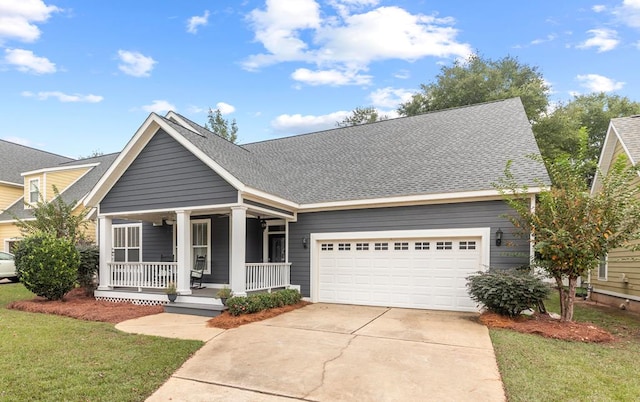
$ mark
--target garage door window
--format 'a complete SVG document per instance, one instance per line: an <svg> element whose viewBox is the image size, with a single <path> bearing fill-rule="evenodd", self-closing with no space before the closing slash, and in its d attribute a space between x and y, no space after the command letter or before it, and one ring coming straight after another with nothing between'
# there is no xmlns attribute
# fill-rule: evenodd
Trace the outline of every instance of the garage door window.
<svg viewBox="0 0 640 402"><path fill-rule="evenodd" d="M365 251L369 250L369 243L356 243L356 250L359 251Z"/></svg>
<svg viewBox="0 0 640 402"><path fill-rule="evenodd" d="M408 250L409 246L407 245L410 243L406 242L398 242L394 243L394 250L400 251L404 250Z"/></svg>
<svg viewBox="0 0 640 402"><path fill-rule="evenodd" d="M381 251L388 250L388 243L375 243L374 245L374 249L378 251Z"/></svg>
<svg viewBox="0 0 640 402"><path fill-rule="evenodd" d="M460 241L459 245L459 249L462 250L475 250L476 248L476 242L474 241Z"/></svg>
<svg viewBox="0 0 640 402"><path fill-rule="evenodd" d="M332 251L333 249L333 244L329 243L325 243L321 244L321 250L324 251Z"/></svg>
<svg viewBox="0 0 640 402"><path fill-rule="evenodd" d="M436 249L439 250L452 250L452 242L450 241L445 241L443 242L441 241L436 243Z"/></svg>
<svg viewBox="0 0 640 402"><path fill-rule="evenodd" d="M339 243L338 246L338 250L341 251L349 251L351 248L351 244L349 243Z"/></svg>
<svg viewBox="0 0 640 402"><path fill-rule="evenodd" d="M415 242L415 250L429 250L430 248L430 243L428 242Z"/></svg>

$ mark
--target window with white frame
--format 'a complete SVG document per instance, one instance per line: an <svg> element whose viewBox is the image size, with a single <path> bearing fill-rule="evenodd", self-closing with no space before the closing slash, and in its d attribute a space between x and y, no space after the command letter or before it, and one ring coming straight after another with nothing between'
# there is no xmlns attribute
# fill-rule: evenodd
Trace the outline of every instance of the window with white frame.
<svg viewBox="0 0 640 402"><path fill-rule="evenodd" d="M430 248L430 242L415 242L415 250L429 250Z"/></svg>
<svg viewBox="0 0 640 402"><path fill-rule="evenodd" d="M38 178L34 179L30 179L29 182L29 203L31 204L35 204L39 201L40 197L40 180L41 179Z"/></svg>
<svg viewBox="0 0 640 402"><path fill-rule="evenodd" d="M608 270L608 257L606 256L600 260L598 268L598 280L605 281L607 280Z"/></svg>
<svg viewBox="0 0 640 402"><path fill-rule="evenodd" d="M211 259L210 254L211 235L210 226L210 219L197 219L191 220L192 236L191 234L192 244L192 262L195 262L198 256L204 256L207 262L206 264L205 273L210 273L210 269L208 261Z"/></svg>
<svg viewBox="0 0 640 402"><path fill-rule="evenodd" d="M332 251L333 249L333 244L329 243L325 243L321 244L321 250L324 251Z"/></svg>
<svg viewBox="0 0 640 402"><path fill-rule="evenodd" d="M113 261L118 262L141 262L141 239L142 235L141 230L142 226L141 222L136 224L132 224L114 225L112 229L113 231Z"/></svg>

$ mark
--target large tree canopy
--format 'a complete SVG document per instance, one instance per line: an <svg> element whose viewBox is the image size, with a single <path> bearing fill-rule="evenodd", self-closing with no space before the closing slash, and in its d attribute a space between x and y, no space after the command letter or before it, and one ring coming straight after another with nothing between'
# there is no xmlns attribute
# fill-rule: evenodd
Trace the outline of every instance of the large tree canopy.
<svg viewBox="0 0 640 402"><path fill-rule="evenodd" d="M224 138L233 143L236 143L238 139L237 134L238 129L235 118L230 122L226 119L223 118L220 109L214 109L216 110L209 109L207 119L208 123L205 123L204 127L220 137Z"/></svg>
<svg viewBox="0 0 640 402"><path fill-rule="evenodd" d="M388 119L388 116L384 115L379 115L378 111L374 107L371 106L367 107L358 107L353 110L350 114L341 121L336 122L336 127L343 127L352 126L374 122Z"/></svg>
<svg viewBox="0 0 640 402"><path fill-rule="evenodd" d="M587 133L587 148L584 158L595 165L601 151L609 124L611 118L628 116L640 113L640 103L631 101L629 98L616 95L608 95L604 93L593 93L585 95L579 95L569 102L560 104L550 113L545 113L533 126L533 130L544 157L548 159L553 159L563 154L577 156L580 145L582 131Z"/></svg>
<svg viewBox="0 0 640 402"><path fill-rule="evenodd" d="M410 116L432 111L515 97L521 97L528 118L532 121L537 120L548 107L548 93L549 89L537 67L521 63L515 57L507 56L499 60L486 59L478 55L472 55L467 60L454 62L452 66L444 66L434 82L421 85L422 91L413 95L411 100L399 106L398 111L401 115Z"/></svg>

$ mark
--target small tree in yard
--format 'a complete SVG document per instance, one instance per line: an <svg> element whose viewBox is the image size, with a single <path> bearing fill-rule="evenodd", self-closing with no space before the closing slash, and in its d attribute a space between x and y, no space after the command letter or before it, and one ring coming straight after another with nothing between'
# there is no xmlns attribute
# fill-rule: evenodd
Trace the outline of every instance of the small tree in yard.
<svg viewBox="0 0 640 402"><path fill-rule="evenodd" d="M601 187L591 195L584 173L591 167L585 164L583 158L562 157L546 163L553 187L540 193L534 209L531 208L530 199L526 195L526 189L518 185L510 171L509 163L505 171L506 177L495 186L501 191L505 200L516 212L517 216L509 216L510 221L527 236L532 233L537 265L544 269L556 282L560 295L561 321L572 321L577 278L584 275L597 266L610 250L621 247L628 247L631 241L640 238L640 188L631 184L638 175L638 169L629 167L624 157L619 158L601 179ZM568 280L568 291L563 287L563 278Z"/></svg>

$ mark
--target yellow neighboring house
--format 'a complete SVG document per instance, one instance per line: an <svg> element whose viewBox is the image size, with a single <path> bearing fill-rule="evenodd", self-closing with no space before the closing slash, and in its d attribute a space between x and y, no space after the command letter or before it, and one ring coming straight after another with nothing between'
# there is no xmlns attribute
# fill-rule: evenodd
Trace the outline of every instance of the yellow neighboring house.
<svg viewBox="0 0 640 402"><path fill-rule="evenodd" d="M640 251L632 251L628 249L623 248L612 250L605 260L601 262L597 270L591 274L590 281L593 287L591 298L595 301L631 310L640 312ZM622 155L626 158L629 164L636 165L640 160L640 115L630 117L616 118L611 120L599 162L599 168L602 174L606 174L613 162ZM601 184L601 175L596 175L591 192L599 190ZM640 185L640 176L635 179L634 185Z"/></svg>
<svg viewBox="0 0 640 402"><path fill-rule="evenodd" d="M31 205L35 205L40 196L46 201L51 201L54 196L53 186L57 188L65 202L78 201L77 211L82 210L82 201L86 195L97 182L118 154L113 154L78 160L73 159L5 141L0 140L0 153L2 160L0 167L0 250L11 252L15 243L23 237L16 224L15 216L25 221L33 218ZM95 239L95 218L90 213L86 236L91 239Z"/></svg>

